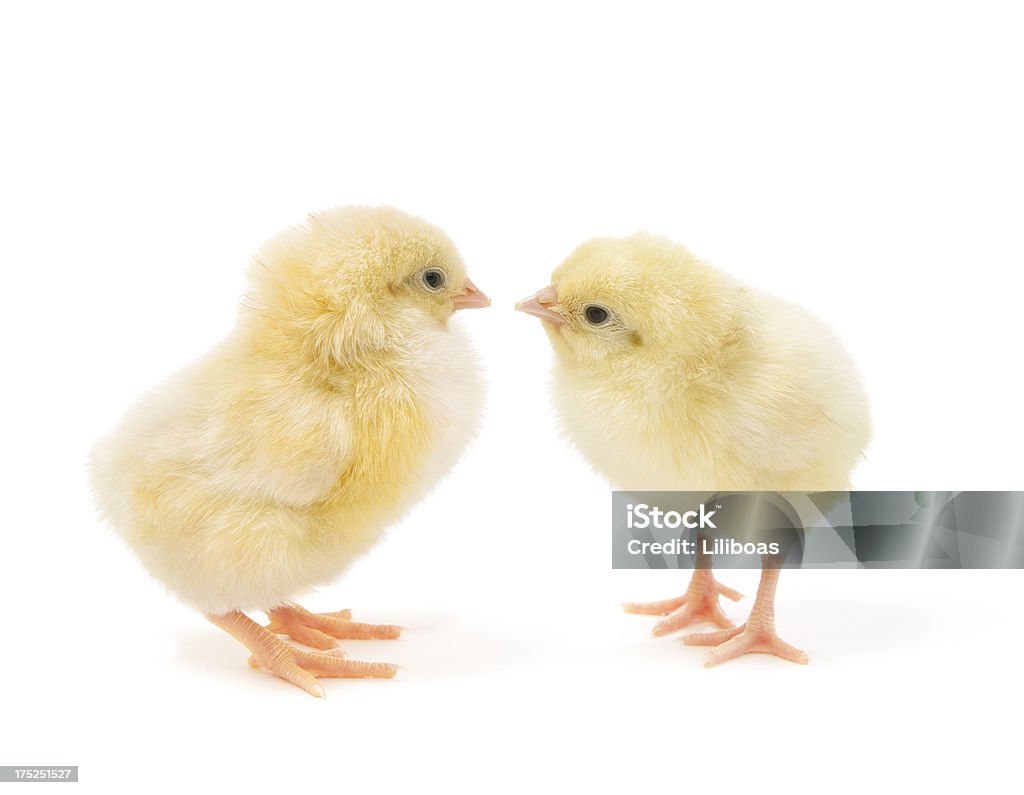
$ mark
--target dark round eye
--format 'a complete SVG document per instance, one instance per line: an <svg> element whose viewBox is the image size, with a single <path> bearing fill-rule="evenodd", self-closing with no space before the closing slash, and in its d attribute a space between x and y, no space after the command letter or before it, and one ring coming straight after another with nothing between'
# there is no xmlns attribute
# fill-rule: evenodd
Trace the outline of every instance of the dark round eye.
<svg viewBox="0 0 1024 795"><path fill-rule="evenodd" d="M442 288L445 283L445 276L443 272L437 269L429 269L423 273L422 278L425 285L432 290L437 290Z"/></svg>
<svg viewBox="0 0 1024 795"><path fill-rule="evenodd" d="M607 321L609 317L609 312L602 307L595 305L590 305L585 308L585 316L588 322L594 325L600 325Z"/></svg>

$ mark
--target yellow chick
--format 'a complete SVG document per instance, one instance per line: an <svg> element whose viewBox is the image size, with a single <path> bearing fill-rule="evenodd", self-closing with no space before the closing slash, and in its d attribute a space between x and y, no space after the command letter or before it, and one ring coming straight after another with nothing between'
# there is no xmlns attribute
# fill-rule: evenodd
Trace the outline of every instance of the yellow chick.
<svg viewBox="0 0 1024 795"><path fill-rule="evenodd" d="M347 660L334 646L336 638L395 638L401 627L353 623L348 612L312 614L292 602L297 596L336 577L449 471L475 431L483 402L477 359L464 333L448 322L455 309L489 306L489 299L468 280L463 261L449 238L434 225L391 208L347 207L312 215L304 225L288 229L262 247L250 268L250 288L231 335L144 399L92 451L91 476L99 510L159 582L251 649L250 661L318 697L324 694L317 677L392 677L396 666ZM271 624L262 627L245 614L251 610L268 611ZM284 635L325 652L304 652L277 636Z"/></svg>
<svg viewBox="0 0 1024 795"><path fill-rule="evenodd" d="M857 370L839 341L823 323L798 306L744 286L666 238L640 233L624 238L596 238L582 244L554 271L552 284L517 305L517 309L539 317L557 355L552 384L556 411L567 435L597 471L622 490L843 490L871 432L867 402ZM627 612L662 615L654 635L676 631L698 620L714 622L722 631L686 636L688 644L715 645L704 664L713 665L748 652L769 652L803 664L808 656L777 638L773 608L778 569L766 564L749 622L734 628L719 607L719 594L737 601L740 594L716 582L709 568L696 568L685 596L654 603L625 605Z"/></svg>

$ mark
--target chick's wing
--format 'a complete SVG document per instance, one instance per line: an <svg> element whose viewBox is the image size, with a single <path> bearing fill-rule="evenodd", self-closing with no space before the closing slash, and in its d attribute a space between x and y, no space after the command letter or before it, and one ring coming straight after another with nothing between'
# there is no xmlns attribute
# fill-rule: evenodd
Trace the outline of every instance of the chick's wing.
<svg viewBox="0 0 1024 795"><path fill-rule="evenodd" d="M346 423L339 412L330 410L312 395L298 401L287 396L259 392L247 394L224 414L214 413L210 418L211 439L219 439L219 443L211 446L208 461L213 479L227 489L245 496L262 497L296 508L306 507L329 496L345 470L350 447Z"/></svg>

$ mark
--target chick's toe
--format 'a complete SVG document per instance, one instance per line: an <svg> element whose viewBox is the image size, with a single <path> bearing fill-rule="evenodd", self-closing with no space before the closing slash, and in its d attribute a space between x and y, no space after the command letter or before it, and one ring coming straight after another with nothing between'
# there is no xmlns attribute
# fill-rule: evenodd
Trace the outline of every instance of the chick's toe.
<svg viewBox="0 0 1024 795"><path fill-rule="evenodd" d="M644 603L628 603L623 605L624 612L633 614L666 616L652 630L653 636L662 636L679 630L696 622L707 622L723 628L733 627L732 623L722 610L719 601L720 595L737 602L742 597L738 592L716 581L710 569L696 569L693 574L686 594L678 598Z"/></svg>
<svg viewBox="0 0 1024 795"><path fill-rule="evenodd" d="M323 697L324 691L317 678L394 678L399 666L388 663L366 662L345 659L343 651L336 649L328 651L304 652L287 643L238 610L226 614L208 616L210 621L230 634L245 645L252 653L249 662L250 667L263 668L290 683L317 697Z"/></svg>
<svg viewBox="0 0 1024 795"><path fill-rule="evenodd" d="M770 654L798 664L807 664L809 658L806 653L782 641L775 630L774 609L775 591L780 570L765 565L763 569L757 596L748 621L741 626L708 633L698 633L687 635L682 641L688 645L708 645L715 646L704 659L704 667L710 667L749 653L761 653Z"/></svg>
<svg viewBox="0 0 1024 795"><path fill-rule="evenodd" d="M270 621L266 628L271 632L280 635L285 635L300 643L319 649L332 649L336 644L335 639L397 639L404 628L396 625L378 625L351 621L351 611L345 610L332 613L315 614L298 605L287 605L269 610Z"/></svg>

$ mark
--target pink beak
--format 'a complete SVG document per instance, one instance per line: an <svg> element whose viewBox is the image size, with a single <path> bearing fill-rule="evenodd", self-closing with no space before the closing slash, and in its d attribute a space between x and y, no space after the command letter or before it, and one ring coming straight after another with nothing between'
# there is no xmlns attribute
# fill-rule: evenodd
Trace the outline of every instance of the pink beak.
<svg viewBox="0 0 1024 795"><path fill-rule="evenodd" d="M454 296L453 301L454 310L469 308L481 308L490 306L491 302L489 298L473 284L471 280L467 278L465 281L463 290Z"/></svg>
<svg viewBox="0 0 1024 795"><path fill-rule="evenodd" d="M516 304L516 310L530 314L555 325L561 325L565 323L564 316L550 307L558 304L558 298L555 286L551 284L528 298L523 300Z"/></svg>

